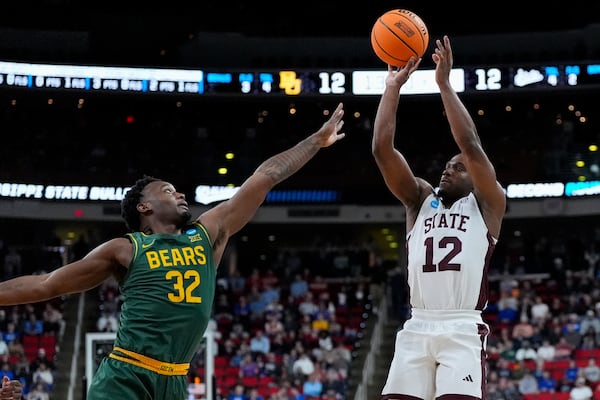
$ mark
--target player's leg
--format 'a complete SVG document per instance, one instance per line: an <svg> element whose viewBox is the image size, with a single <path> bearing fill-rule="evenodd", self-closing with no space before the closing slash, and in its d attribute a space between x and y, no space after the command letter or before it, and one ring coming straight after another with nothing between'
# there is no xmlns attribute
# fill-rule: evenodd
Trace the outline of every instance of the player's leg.
<svg viewBox="0 0 600 400"><path fill-rule="evenodd" d="M436 380L437 384L436 399L442 399L446 396L451 396L452 399L463 399L468 400L481 399L485 397L486 370L485 365L485 347L487 335L489 331L487 325L468 322L457 329L447 332L444 339L438 342L438 358L441 363L438 367Z"/></svg>
<svg viewBox="0 0 600 400"><path fill-rule="evenodd" d="M157 383L155 389L155 399L186 399L189 397L188 392L188 379L187 375L183 375L169 376L156 374Z"/></svg>
<svg viewBox="0 0 600 400"><path fill-rule="evenodd" d="M152 398L146 389L150 383L145 381L150 377L146 375L151 372L135 366L116 360L107 357L103 359L91 382L88 392L86 400L114 400L118 399L139 400L151 400Z"/></svg>
<svg viewBox="0 0 600 400"><path fill-rule="evenodd" d="M407 321L403 329L397 333L393 358L389 370L387 380L382 391L382 399L423 399L428 400L433 399L435 383L435 361L429 356L428 345L429 336L420 332L412 330L411 327L417 325L412 321Z"/></svg>

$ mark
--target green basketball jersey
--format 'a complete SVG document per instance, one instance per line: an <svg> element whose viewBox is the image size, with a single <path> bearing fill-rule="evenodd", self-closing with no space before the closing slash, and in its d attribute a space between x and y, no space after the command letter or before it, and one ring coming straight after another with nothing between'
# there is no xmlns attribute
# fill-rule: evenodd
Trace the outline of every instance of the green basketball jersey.
<svg viewBox="0 0 600 400"><path fill-rule="evenodd" d="M189 363L199 346L211 315L216 283L216 266L213 259L211 243L207 231L199 224L195 223L182 229L183 234L147 234L136 232L127 235L134 245L134 256L127 272L121 284L121 291L124 297L120 317L120 325L115 342L116 346L162 361L172 363Z"/></svg>

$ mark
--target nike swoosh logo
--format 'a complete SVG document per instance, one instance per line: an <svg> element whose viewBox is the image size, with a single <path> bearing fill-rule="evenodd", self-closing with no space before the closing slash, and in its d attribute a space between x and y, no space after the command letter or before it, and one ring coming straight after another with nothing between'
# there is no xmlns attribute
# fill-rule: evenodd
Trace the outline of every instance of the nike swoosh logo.
<svg viewBox="0 0 600 400"><path fill-rule="evenodd" d="M153 240L153 241L147 244L142 244L142 249L144 249L148 248L154 244L155 240Z"/></svg>

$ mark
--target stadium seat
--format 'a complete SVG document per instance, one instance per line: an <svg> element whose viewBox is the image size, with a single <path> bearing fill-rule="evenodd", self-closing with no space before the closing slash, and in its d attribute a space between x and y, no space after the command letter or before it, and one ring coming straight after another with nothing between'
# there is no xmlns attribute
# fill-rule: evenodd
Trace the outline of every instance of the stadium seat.
<svg viewBox="0 0 600 400"><path fill-rule="evenodd" d="M575 359L577 360L595 358L596 360L600 360L600 348L595 348L593 349L579 349L575 350Z"/></svg>
<svg viewBox="0 0 600 400"><path fill-rule="evenodd" d="M259 380L258 376L249 376L247 377L243 377L242 380L242 385L246 388L257 388L259 385Z"/></svg>

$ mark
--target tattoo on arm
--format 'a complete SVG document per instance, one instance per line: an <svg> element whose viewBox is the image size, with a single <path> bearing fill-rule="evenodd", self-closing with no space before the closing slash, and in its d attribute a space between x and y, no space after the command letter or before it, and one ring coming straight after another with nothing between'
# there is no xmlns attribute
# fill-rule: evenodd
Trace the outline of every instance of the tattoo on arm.
<svg viewBox="0 0 600 400"><path fill-rule="evenodd" d="M272 178L275 183L278 183L286 179L298 170L317 153L319 149L315 144L315 143L307 138L293 147L268 159L259 166L256 171L261 172Z"/></svg>

